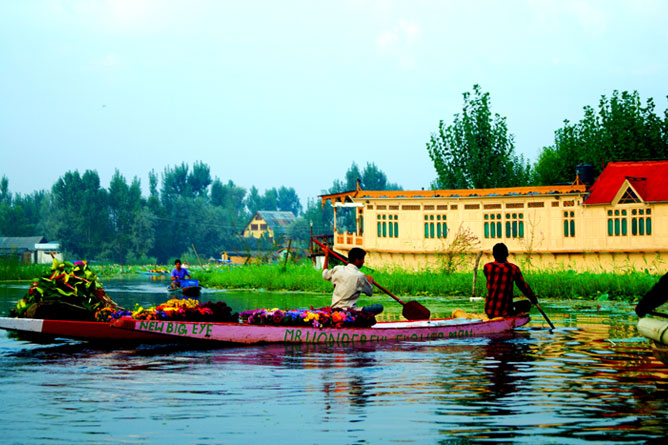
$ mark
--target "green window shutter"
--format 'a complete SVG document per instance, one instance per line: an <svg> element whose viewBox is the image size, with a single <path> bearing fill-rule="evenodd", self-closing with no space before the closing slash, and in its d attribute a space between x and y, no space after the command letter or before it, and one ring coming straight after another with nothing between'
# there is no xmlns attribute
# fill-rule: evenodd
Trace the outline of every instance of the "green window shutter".
<svg viewBox="0 0 668 445"><path fill-rule="evenodd" d="M612 236L613 234L613 221L612 219L608 219L608 236Z"/></svg>
<svg viewBox="0 0 668 445"><path fill-rule="evenodd" d="M626 218L622 218L621 222L622 228L622 235L625 236L626 236L628 232L627 229L627 220Z"/></svg>
<svg viewBox="0 0 668 445"><path fill-rule="evenodd" d="M382 227L382 235L383 237L387 237L387 223L384 221L383 220Z"/></svg>
<svg viewBox="0 0 668 445"><path fill-rule="evenodd" d="M517 238L518 234L518 228L517 221L513 221L512 224L512 236L513 238Z"/></svg>
<svg viewBox="0 0 668 445"><path fill-rule="evenodd" d="M631 223L631 232L633 236L637 235L638 231L638 227L637 218L632 218Z"/></svg>
<svg viewBox="0 0 668 445"><path fill-rule="evenodd" d="M393 223L391 222L389 222L389 237L394 237L394 230Z"/></svg>
<svg viewBox="0 0 668 445"><path fill-rule="evenodd" d="M569 227L568 220L564 220L563 225L564 232L564 236L567 237L569 236Z"/></svg>
<svg viewBox="0 0 668 445"><path fill-rule="evenodd" d="M615 236L619 236L620 234L620 222L619 218L615 218L614 221L614 228Z"/></svg>
<svg viewBox="0 0 668 445"><path fill-rule="evenodd" d="M425 238L429 238L428 225L429 224L425 222L424 227L424 236Z"/></svg>
<svg viewBox="0 0 668 445"><path fill-rule="evenodd" d="M575 236L575 224L574 220L571 220L570 223L570 236L573 237Z"/></svg>
<svg viewBox="0 0 668 445"><path fill-rule="evenodd" d="M437 238L441 239L441 224L439 223L436 224L437 228L436 226L437 232Z"/></svg>
<svg viewBox="0 0 668 445"><path fill-rule="evenodd" d="M447 223L445 222L442 223L443 227L443 237L446 238L447 238L448 231L447 227Z"/></svg>
<svg viewBox="0 0 668 445"><path fill-rule="evenodd" d="M638 218L639 228L639 235L641 235L641 236L645 234L645 219L641 217L642 218Z"/></svg>
<svg viewBox="0 0 668 445"><path fill-rule="evenodd" d="M397 238L399 237L398 222L394 222L394 229L395 237Z"/></svg>
<svg viewBox="0 0 668 445"><path fill-rule="evenodd" d="M380 237L381 237L381 232L382 234L381 227L381 223L380 220L377 224L377 232L378 232L377 236Z"/></svg>
<svg viewBox="0 0 668 445"><path fill-rule="evenodd" d="M497 227L496 233L496 237L498 238L502 238L502 224L501 222L497 222L496 229Z"/></svg>
<svg viewBox="0 0 668 445"><path fill-rule="evenodd" d="M647 217L646 220L646 233L647 235L651 235L652 233L652 226L651 217Z"/></svg>
<svg viewBox="0 0 668 445"><path fill-rule="evenodd" d="M430 238L434 238L434 224L432 221L430 224Z"/></svg>
<svg viewBox="0 0 668 445"><path fill-rule="evenodd" d="M489 228L489 224L490 223L486 222L484 224L484 236L485 238L489 238L490 232Z"/></svg>
<svg viewBox="0 0 668 445"><path fill-rule="evenodd" d="M519 221L519 236L520 238L524 238L524 223L523 221Z"/></svg>
<svg viewBox="0 0 668 445"><path fill-rule="evenodd" d="M511 236L511 223L508 221L507 220L505 227L505 234L506 238L510 238Z"/></svg>

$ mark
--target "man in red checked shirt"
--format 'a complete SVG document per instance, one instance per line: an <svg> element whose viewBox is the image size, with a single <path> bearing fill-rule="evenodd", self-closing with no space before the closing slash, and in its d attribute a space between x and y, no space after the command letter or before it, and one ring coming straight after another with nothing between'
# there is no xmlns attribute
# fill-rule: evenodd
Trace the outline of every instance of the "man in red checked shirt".
<svg viewBox="0 0 668 445"><path fill-rule="evenodd" d="M532 303L536 303L537 299L532 290L525 282L518 266L508 262L507 258L509 254L506 245L501 242L493 246L493 254L495 261L484 265L484 273L487 279L487 285L488 293L485 304L485 311L489 318L517 315L515 314L529 312ZM522 292L530 301L525 300L521 300L513 305L513 283L515 283Z"/></svg>

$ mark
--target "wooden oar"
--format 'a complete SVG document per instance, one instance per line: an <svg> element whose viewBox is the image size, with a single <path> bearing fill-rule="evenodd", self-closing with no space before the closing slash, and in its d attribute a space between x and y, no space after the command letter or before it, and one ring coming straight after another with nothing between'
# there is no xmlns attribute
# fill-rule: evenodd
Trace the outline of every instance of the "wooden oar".
<svg viewBox="0 0 668 445"><path fill-rule="evenodd" d="M649 314L655 316L661 317L668 318L668 314L659 312L651 311L650 310Z"/></svg>
<svg viewBox="0 0 668 445"><path fill-rule="evenodd" d="M404 302L379 284L374 280L374 285L391 297L403 305L402 316L408 320L425 320L430 318L430 311L425 307L416 301ZM322 248L326 255L330 253L345 264L351 264L346 260L335 252L329 249L329 247L316 240L312 240Z"/></svg>
<svg viewBox="0 0 668 445"><path fill-rule="evenodd" d="M539 311L542 315L552 330L556 328L554 326L547 316L537 301L537 299L535 303L534 301L534 304Z"/></svg>

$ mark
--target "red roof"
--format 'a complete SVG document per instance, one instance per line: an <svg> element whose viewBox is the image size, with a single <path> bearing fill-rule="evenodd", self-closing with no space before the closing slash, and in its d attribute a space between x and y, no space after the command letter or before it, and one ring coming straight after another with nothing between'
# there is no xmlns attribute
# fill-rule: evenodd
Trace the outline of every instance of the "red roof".
<svg viewBox="0 0 668 445"><path fill-rule="evenodd" d="M610 204L627 179L642 200L646 202L655 202L668 201L668 161L645 161L643 162L612 162L607 165L590 189L590 196L584 201L584 205L599 204Z"/></svg>

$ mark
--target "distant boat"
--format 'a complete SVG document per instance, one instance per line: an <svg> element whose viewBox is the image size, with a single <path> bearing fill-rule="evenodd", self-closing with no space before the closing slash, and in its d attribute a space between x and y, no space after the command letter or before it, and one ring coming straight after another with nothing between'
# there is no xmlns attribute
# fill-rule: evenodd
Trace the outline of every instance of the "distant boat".
<svg viewBox="0 0 668 445"><path fill-rule="evenodd" d="M170 285L167 289L170 294L174 296L193 297L199 297L201 292L201 287L197 279L189 279L187 280L180 280L180 287L173 287Z"/></svg>

